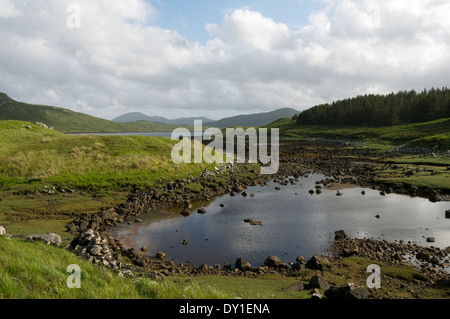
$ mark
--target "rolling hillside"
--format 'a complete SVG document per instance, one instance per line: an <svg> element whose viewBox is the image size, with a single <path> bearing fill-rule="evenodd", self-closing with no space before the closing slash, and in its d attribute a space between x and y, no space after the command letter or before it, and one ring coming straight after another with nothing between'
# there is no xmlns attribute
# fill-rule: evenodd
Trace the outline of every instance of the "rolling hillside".
<svg viewBox="0 0 450 319"><path fill-rule="evenodd" d="M112 121L116 122L125 123L141 121L147 121L165 124L178 125L188 125L193 126L195 120L201 120L205 123L208 122L212 122L213 120L204 117L192 118L182 118L171 120L163 117L157 116L149 116L145 114L138 112L131 112L133 113L128 113L120 116L112 120Z"/></svg>
<svg viewBox="0 0 450 319"><path fill-rule="evenodd" d="M245 115L240 115L223 119L215 122L203 123L208 126L221 128L238 126L249 127L258 127L268 125L281 118L294 116L295 114L299 114L299 111L291 108L284 108L273 111L264 113L260 113Z"/></svg>
<svg viewBox="0 0 450 319"><path fill-rule="evenodd" d="M16 101L10 98L5 93L0 93L0 120L14 120L25 121L33 123L40 122L52 127L56 130L62 132L144 132L171 131L180 125L168 125L159 123L147 122L123 123L119 123L95 117L85 114L76 112L66 109L57 107L42 105L34 105Z"/></svg>

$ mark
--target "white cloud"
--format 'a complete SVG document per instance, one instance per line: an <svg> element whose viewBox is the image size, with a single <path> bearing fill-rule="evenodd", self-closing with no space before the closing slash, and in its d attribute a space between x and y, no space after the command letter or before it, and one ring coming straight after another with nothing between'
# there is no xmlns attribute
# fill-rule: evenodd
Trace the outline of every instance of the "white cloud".
<svg viewBox="0 0 450 319"><path fill-rule="evenodd" d="M7 0L0 0L0 18L12 18L17 17L21 15L19 11L12 2L13 1Z"/></svg>
<svg viewBox="0 0 450 319"><path fill-rule="evenodd" d="M450 22L446 14L450 9L450 4L440 0L411 0L386 1L327 0L325 9L311 13L308 25L296 30L291 29L285 24L246 8L236 9L226 14L220 24L205 24L211 38L204 46L187 40L177 33L152 24L159 13L145 0L119 1L98 1L76 0L81 9L82 28L70 29L66 27L67 13L65 8L74 1L39 0L15 2L0 0L0 40L3 46L0 52L0 90L20 100L61 106L103 117L112 118L128 111L138 111L170 117L202 115L213 117L221 117L243 112L256 112L288 106L300 109L319 103L366 93L386 93L398 90L448 85L449 76L445 70L449 64Z"/></svg>

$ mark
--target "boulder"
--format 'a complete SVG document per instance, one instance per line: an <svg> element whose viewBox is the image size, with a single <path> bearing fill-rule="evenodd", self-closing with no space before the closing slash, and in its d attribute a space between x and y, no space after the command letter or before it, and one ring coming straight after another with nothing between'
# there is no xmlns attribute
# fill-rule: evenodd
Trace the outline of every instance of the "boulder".
<svg viewBox="0 0 450 319"><path fill-rule="evenodd" d="M333 239L338 240L345 239L347 236L344 230L337 230L339 231L335 231L335 238Z"/></svg>
<svg viewBox="0 0 450 319"><path fill-rule="evenodd" d="M450 218L450 209L448 210L446 210L445 214L445 218Z"/></svg>
<svg viewBox="0 0 450 319"><path fill-rule="evenodd" d="M0 226L0 236L5 236L6 234L6 228L4 226Z"/></svg>
<svg viewBox="0 0 450 319"><path fill-rule="evenodd" d="M158 252L155 257L156 258L162 260L164 260L166 257L166 253L162 252Z"/></svg>
<svg viewBox="0 0 450 319"><path fill-rule="evenodd" d="M251 265L249 262L242 258L238 258L235 263L235 268L239 269L240 270L246 270L250 269Z"/></svg>
<svg viewBox="0 0 450 319"><path fill-rule="evenodd" d="M190 216L190 210L186 208L185 208L179 213L184 216L186 216L184 217Z"/></svg>
<svg viewBox="0 0 450 319"><path fill-rule="evenodd" d="M343 285L335 287L332 287L325 291L325 296L329 299L368 299L368 291L364 288L360 286L357 286L352 283L348 283Z"/></svg>
<svg viewBox="0 0 450 319"><path fill-rule="evenodd" d="M264 261L264 265L268 267L275 268L276 268L282 264L282 260L279 257L275 256L270 256Z"/></svg>
<svg viewBox="0 0 450 319"><path fill-rule="evenodd" d="M319 274L317 274L311 278L308 287L308 289L313 289L318 288L316 289L321 289L325 290L330 288L330 286L328 282L324 279L324 277Z"/></svg>
<svg viewBox="0 0 450 319"><path fill-rule="evenodd" d="M425 261L429 261L431 257L429 253L422 251L421 251L416 254L416 258L419 260Z"/></svg>
<svg viewBox="0 0 450 319"><path fill-rule="evenodd" d="M316 270L323 270L323 264L328 263L329 261L327 257L322 255L313 255L308 261L306 264L306 268Z"/></svg>
<svg viewBox="0 0 450 319"><path fill-rule="evenodd" d="M27 236L27 240L32 241L42 241L46 243L48 245L52 244L56 246L59 246L61 243L62 242L61 237L60 235L52 233L49 233L45 234L35 234Z"/></svg>
<svg viewBox="0 0 450 319"><path fill-rule="evenodd" d="M289 291L303 291L304 289L304 284L300 281L298 281L293 284L285 288L284 289L284 290Z"/></svg>
<svg viewBox="0 0 450 319"><path fill-rule="evenodd" d="M152 271L147 274L147 276L148 278L154 281L162 281L166 278L165 277L162 273L154 271Z"/></svg>
<svg viewBox="0 0 450 319"><path fill-rule="evenodd" d="M427 236L426 241L430 243L435 242L435 238L433 237L428 237Z"/></svg>
<svg viewBox="0 0 450 319"><path fill-rule="evenodd" d="M121 269L120 271L119 269L118 276L121 278L130 278L134 277L134 276L131 270L127 269Z"/></svg>
<svg viewBox="0 0 450 319"><path fill-rule="evenodd" d="M196 211L200 214L205 214L206 213L206 209L204 208L200 208Z"/></svg>

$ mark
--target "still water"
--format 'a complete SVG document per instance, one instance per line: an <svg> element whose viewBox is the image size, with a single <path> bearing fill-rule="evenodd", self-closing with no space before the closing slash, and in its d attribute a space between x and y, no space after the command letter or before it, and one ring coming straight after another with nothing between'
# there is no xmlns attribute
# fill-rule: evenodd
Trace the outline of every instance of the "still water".
<svg viewBox="0 0 450 319"><path fill-rule="evenodd" d="M450 202L433 203L426 199L394 194L381 196L379 191L357 187L340 189L343 196L336 196L336 190L324 189L320 195L311 195L307 192L316 186L315 182L324 178L324 175L314 174L299 179L294 185L283 186L273 182L265 186L250 187L245 191L256 196L250 197L223 195L208 203L201 203L193 207L191 216L183 217L179 213L182 209L163 210L140 217L144 223L130 225L124 224L115 230L115 235L123 239L130 246L134 245L138 249L145 245L151 255L163 250L169 259L179 262L189 261L191 265L210 264L233 264L237 258L245 258L254 266L260 266L269 255L276 255L286 262L293 262L297 256L309 257L318 253L327 253L334 236L334 231L343 229L349 237L383 239L390 241L401 240L415 242L423 246L432 246L444 248L450 245L450 219L445 219L445 211L450 208ZM262 226L253 226L243 221L248 218L262 222ZM198 207L205 207L206 214L197 214ZM435 237L435 243L426 243L426 237ZM183 246L183 240L187 240L188 244ZM282 190L274 190L278 186ZM221 203L227 206L222 208Z"/></svg>

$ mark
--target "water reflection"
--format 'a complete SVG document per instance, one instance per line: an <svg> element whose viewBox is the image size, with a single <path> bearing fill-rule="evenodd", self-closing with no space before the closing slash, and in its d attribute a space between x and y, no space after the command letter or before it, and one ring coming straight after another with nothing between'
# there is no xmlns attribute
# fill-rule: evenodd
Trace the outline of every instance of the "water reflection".
<svg viewBox="0 0 450 319"><path fill-rule="evenodd" d="M364 189L366 195L362 195L360 187L342 189L343 196L336 196L336 190L323 189L320 195L311 195L307 192L316 186L315 182L325 177L318 174L297 180L295 185L282 186L272 182L265 186L255 186L247 189L248 194L255 194L254 197L238 195L234 197L227 195L217 198L206 205L206 215L197 214L195 206L190 217L182 217L177 209L162 218L155 220L154 216L144 217L144 224L130 226L122 225L117 231L117 236L130 238L138 249L144 245L152 255L161 250L166 252L168 257L177 262L189 261L193 265L234 263L236 259L241 257L246 259L255 266L262 265L266 257L277 254L284 262L294 261L297 256L309 257L317 253L326 253L334 236L334 231L343 229L350 237L382 239L390 241L401 240L415 242L423 246L434 246L444 248L450 245L450 219L445 219L444 213L450 204L445 202L433 203L426 199L394 194L381 196L377 190ZM244 221L248 217L262 222L262 226L252 226ZM436 237L436 243L426 243L426 237ZM227 205L223 208L219 207L220 202ZM279 191L275 190L275 186L282 187ZM186 238L188 245L181 244Z"/></svg>

